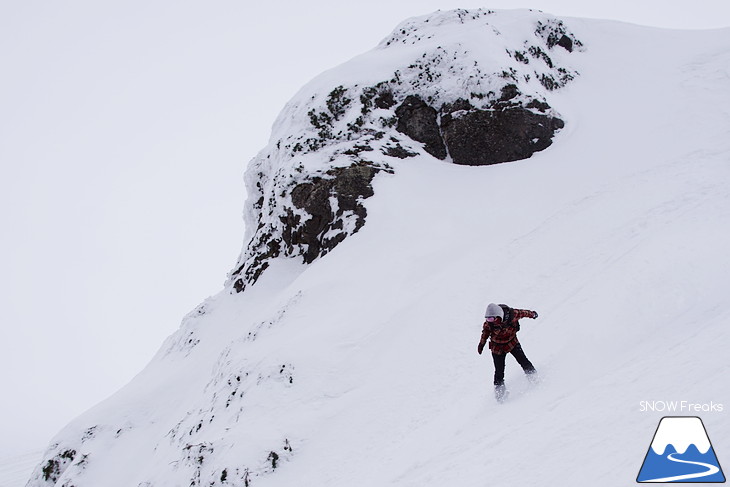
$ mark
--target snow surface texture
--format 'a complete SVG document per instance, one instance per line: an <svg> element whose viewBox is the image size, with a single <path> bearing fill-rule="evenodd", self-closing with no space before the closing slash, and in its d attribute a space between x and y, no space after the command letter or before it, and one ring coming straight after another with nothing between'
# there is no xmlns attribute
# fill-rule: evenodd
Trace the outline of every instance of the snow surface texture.
<svg viewBox="0 0 730 487"><path fill-rule="evenodd" d="M25 485L33 470L41 460L44 452L41 450L37 451L26 452L4 458L0 458L0 487L19 487Z"/></svg>
<svg viewBox="0 0 730 487"><path fill-rule="evenodd" d="M521 162L479 167L459 166L434 158L403 137L399 141L417 156L387 161L393 172L381 172L373 181L374 195L365 200L367 223L309 266L283 255L272 259L256 284L237 294L229 287L194 310L146 368L129 385L70 424L53 441L28 486L344 486L614 485L633 483L662 413L639 413L639 400L677 399L729 404L727 277L730 273L730 194L727 189L730 172L730 29L699 32L670 31L595 20L563 19L586 50L565 54L579 77L550 95L550 104L567 123L551 148ZM372 69L356 72L348 64L328 72L303 89L281 115L269 147L249 166L248 184L277 185L294 177L282 154L291 140L278 145L280 133L308 132L307 112L328 97L322 86L374 86L406 52L383 47L407 39L397 32L377 49L354 60ZM490 300L539 311L539 319L524 321L519 339L544 380L533 389L510 357L505 380L512 393L504 405L493 400L491 357L476 354L484 307ZM488 57L498 55L455 23L444 22L421 40L445 47L461 42L466 51ZM522 42L548 14L522 11L488 14L503 36ZM730 424L717 412L702 416L720 460L730 451ZM304 154L306 174L329 170L339 141ZM262 207L248 202L247 223L253 241ZM413 21L436 24L458 11ZM548 96L534 84L533 96ZM262 223L276 226L276 214Z"/></svg>

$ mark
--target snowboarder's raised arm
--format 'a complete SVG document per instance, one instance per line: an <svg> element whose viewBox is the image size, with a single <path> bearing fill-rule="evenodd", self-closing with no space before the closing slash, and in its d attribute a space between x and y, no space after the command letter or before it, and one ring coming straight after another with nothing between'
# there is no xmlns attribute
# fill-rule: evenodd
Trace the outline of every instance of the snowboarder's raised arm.
<svg viewBox="0 0 730 487"><path fill-rule="evenodd" d="M534 319L538 317L537 311L518 309L513 309L514 317L513 319L518 320L524 318L529 318Z"/></svg>
<svg viewBox="0 0 730 487"><path fill-rule="evenodd" d="M490 334L490 328L487 322L485 322L483 326L483 329L478 347L478 353L481 354L485 345Z"/></svg>

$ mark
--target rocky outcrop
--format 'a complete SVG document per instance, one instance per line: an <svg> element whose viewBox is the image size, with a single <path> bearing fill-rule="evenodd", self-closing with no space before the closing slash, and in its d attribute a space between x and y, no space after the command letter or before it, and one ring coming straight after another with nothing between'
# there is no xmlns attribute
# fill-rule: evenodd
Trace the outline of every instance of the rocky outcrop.
<svg viewBox="0 0 730 487"><path fill-rule="evenodd" d="M393 173L401 162L423 154L460 165L488 165L527 158L551 145L555 134L565 123L548 102L550 93L565 86L579 74L569 66L571 53L584 50L581 42L556 18L537 12L521 12L526 28L517 30L521 37L501 33L513 28L514 20L487 9L444 11L404 22L373 51L372 55L354 59L339 77L331 72L307 86L284 108L272 132L272 141L251 163L247 171L246 246L229 277L228 285L240 292L256 282L275 259L282 257L296 258L308 264L325 255L364 226L367 217L366 200L374 194L372 182L379 173ZM441 34L463 28L464 38ZM352 73L362 73L367 82L359 85ZM398 50L397 55L377 52Z"/></svg>
<svg viewBox="0 0 730 487"><path fill-rule="evenodd" d="M442 108L441 129L444 140L454 163L464 165L486 165L519 160L531 157L534 153L545 149L550 146L556 131L564 127L564 121L551 114L549 104L533 99L526 102L520 100L521 93L515 85L504 86L501 98L486 109L477 109L464 99Z"/></svg>
<svg viewBox="0 0 730 487"><path fill-rule="evenodd" d="M261 231L255 240L264 251L253 253L253 259L244 263L236 272L245 273L234 282L234 288L239 292L245 289L247 283L254 283L269 264L269 260L280 255L301 255L305 263L310 263L332 250L349 235L358 231L364 224L367 213L362 201L373 195L372 181L379 171L393 172L390 168L370 165L364 161L347 167L334 168L328 171L324 175L298 184L293 187L290 194L292 206L284 209L283 213L279 218L281 225L281 238L275 238L270 232Z"/></svg>
<svg viewBox="0 0 730 487"><path fill-rule="evenodd" d="M58 453L44 463L41 469L42 475L42 480L49 485L55 485L57 481L64 473L69 466L73 463L77 456L77 452L72 449L67 449Z"/></svg>
<svg viewBox="0 0 730 487"><path fill-rule="evenodd" d="M445 159L447 154L437 120L438 112L433 108L429 106L417 96L409 95L395 111L398 121L395 129L415 140L424 144L424 149L430 154L439 159Z"/></svg>
<svg viewBox="0 0 730 487"><path fill-rule="evenodd" d="M443 119L442 126L445 140L454 163L465 165L487 165L529 158L535 152L543 150L550 146L555 131L563 127L564 123L561 119L535 113L522 107L514 107L501 110L488 111L473 109L457 116L448 113Z"/></svg>
<svg viewBox="0 0 730 487"><path fill-rule="evenodd" d="M522 107L512 107L493 111L472 109L455 117L450 113L443 117L442 127L444 138L454 163L473 166L494 164L529 158L534 153L545 149L551 145L554 133L565 125L561 119L535 113Z"/></svg>
<svg viewBox="0 0 730 487"><path fill-rule="evenodd" d="M303 255L304 263L311 263L319 256L326 254L345 238L346 234L342 232L345 224L344 216L348 214L355 215L353 232L359 230L364 223L367 212L362 203L364 199L373 196L372 181L378 169L363 164L330 170L331 179L317 178L309 182L297 185L292 191L292 201L295 207L309 214L310 218L303 222L299 216L289 212L283 219L284 225L283 241L290 249L297 245L301 245L306 249Z"/></svg>
<svg viewBox="0 0 730 487"><path fill-rule="evenodd" d="M455 164L478 166L513 161L531 157L535 152L543 150L550 146L556 131L564 127L564 121L551 114L549 104L535 99L520 98L521 93L515 84L509 84L502 88L500 98L486 107L476 108L470 101L461 99L441 107L439 117L437 110L415 96L408 96L396 110L398 119L397 130L417 141L423 143L425 151L440 159L445 159L448 153Z"/></svg>

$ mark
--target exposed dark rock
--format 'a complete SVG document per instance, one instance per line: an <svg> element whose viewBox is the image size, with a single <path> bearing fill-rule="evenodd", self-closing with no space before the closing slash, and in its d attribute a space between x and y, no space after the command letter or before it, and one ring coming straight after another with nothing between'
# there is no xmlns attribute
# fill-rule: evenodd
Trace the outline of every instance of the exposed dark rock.
<svg viewBox="0 0 730 487"><path fill-rule="evenodd" d="M268 457L268 459L271 463L272 469L276 469L278 465L279 456L276 452L272 451L271 451Z"/></svg>
<svg viewBox="0 0 730 487"><path fill-rule="evenodd" d="M444 150L438 155L448 152L454 163L464 165L485 165L524 159L550 146L555 132L564 126L564 122L548 113L550 106L541 100L532 99L525 104L519 100L520 90L515 84L507 84L501 89L500 98L491 103L488 109L477 109L468 100L460 99L442 106L440 120L427 104L415 96L409 96L396 111L398 118L398 130L417 141L424 142L427 151L435 146L436 142L443 143Z"/></svg>
<svg viewBox="0 0 730 487"><path fill-rule="evenodd" d="M572 52L576 47L580 49L583 45L581 41L576 38L573 34L569 32L563 22L559 20L549 20L544 23L540 21L537 24L536 34L544 39L549 49L551 49L555 46L558 45L564 48L570 52Z"/></svg>
<svg viewBox="0 0 730 487"><path fill-rule="evenodd" d="M525 52L518 51L514 51L514 58L518 61L524 64L529 64L530 60L526 57Z"/></svg>
<svg viewBox="0 0 730 487"><path fill-rule="evenodd" d="M347 107L352 100L346 96L347 90L342 86L338 86L330 92L326 100L326 104L330 113L331 113L335 120L339 120L345 113Z"/></svg>
<svg viewBox="0 0 730 487"><path fill-rule="evenodd" d="M501 88L501 94L500 101L508 101L513 99L518 96L520 92L518 88L515 84L508 84Z"/></svg>
<svg viewBox="0 0 730 487"><path fill-rule="evenodd" d="M540 83L549 91L554 91L562 86L559 81L555 80L555 78L551 75L542 74L539 79Z"/></svg>
<svg viewBox="0 0 730 487"><path fill-rule="evenodd" d="M269 266L268 260L279 255L281 247L278 239L273 238L271 233L264 231L264 227L260 225L255 235L248 247L247 252L254 248L259 251L253 253L252 262L245 262L231 274L234 276L240 276L233 282L233 287L237 292L241 292L245 289L247 285L255 283L261 275Z"/></svg>
<svg viewBox="0 0 730 487"><path fill-rule="evenodd" d="M443 115L443 113L453 114L454 112L466 110L467 111L474 109L474 106L467 100L459 98L452 103L448 103L443 105L441 110Z"/></svg>
<svg viewBox="0 0 730 487"><path fill-rule="evenodd" d="M392 157L403 159L416 156L418 154L408 150L403 147L397 142L395 146L387 145L382 151L383 154Z"/></svg>
<svg viewBox="0 0 730 487"><path fill-rule="evenodd" d="M550 107L547 103L543 102L540 101L536 99L533 99L525 105L526 108L535 109L543 113L544 113L551 108Z"/></svg>
<svg viewBox="0 0 730 487"><path fill-rule="evenodd" d="M300 245L305 249L303 256L305 263L311 263L318 257L329 252L347 236L344 232L339 232L330 237L324 236L331 230L343 229L342 217L347 212L352 212L357 216L355 232L363 226L367 211L360 201L373 195L372 180L379 169L363 164L356 164L348 167L332 169L327 173L332 179L316 178L310 182L298 185L292 191L292 201L296 208L304 210L309 216L302 224L298 219L285 219L284 239L289 247ZM332 207L330 197L336 198L337 204L336 212Z"/></svg>
<svg viewBox="0 0 730 487"><path fill-rule="evenodd" d="M549 55L543 51L540 47L536 46L531 46L527 51L536 59L542 59L548 67L553 68L554 66L553 62Z"/></svg>
<svg viewBox="0 0 730 487"><path fill-rule="evenodd" d="M535 113L521 106L512 106L495 110L485 110L473 109L453 115L452 111L441 116L441 128L444 139L454 163L465 165L485 165L518 160L528 158L535 152L543 150L551 145L554 132L564 126L563 121L555 117Z"/></svg>
<svg viewBox="0 0 730 487"><path fill-rule="evenodd" d="M377 108L384 109L388 109L396 104L392 91L383 91L378 94L374 100L374 104Z"/></svg>
<svg viewBox="0 0 730 487"><path fill-rule="evenodd" d="M564 48L569 52L573 52L573 41L566 35L562 35L562 36L558 41L556 45L560 46Z"/></svg>
<svg viewBox="0 0 730 487"><path fill-rule="evenodd" d="M75 458L77 453L75 450L67 449L46 462L42 469L43 479L54 483L58 480Z"/></svg>
<svg viewBox="0 0 730 487"><path fill-rule="evenodd" d="M428 105L417 96L410 95L404 101L396 110L396 115L398 119L396 130L419 142L424 143L424 149L433 156L441 159L445 159L447 154L445 145L439 130L437 119L437 111Z"/></svg>
<svg viewBox="0 0 730 487"><path fill-rule="evenodd" d="M356 144L351 148L343 152L343 154L356 156L362 152L373 151L372 147L371 147L367 145L358 145Z"/></svg>
<svg viewBox="0 0 730 487"><path fill-rule="evenodd" d="M360 99L362 106L361 110L363 114L369 113L373 107L380 109L389 109L396 104L396 101L392 89L388 86L386 82L382 82L372 87L368 87L363 89Z"/></svg>
<svg viewBox="0 0 730 487"><path fill-rule="evenodd" d="M285 208L279 219L282 225L280 240L273 236L276 232L261 225L246 251L254 257L249 261L243 263L233 274L240 276L232 283L237 292L241 292L248 286L256 282L269 265L268 261L282 254L289 255L301 255L305 263L310 263L329 252L340 243L351 233L357 232L364 224L367 212L361 201L373 195L372 180L378 172L389 169L374 166L364 161L347 167L333 168L326 173L326 177L318 177L295 186L291 191L291 201L295 208ZM345 231L344 220L354 215L355 223L350 232Z"/></svg>

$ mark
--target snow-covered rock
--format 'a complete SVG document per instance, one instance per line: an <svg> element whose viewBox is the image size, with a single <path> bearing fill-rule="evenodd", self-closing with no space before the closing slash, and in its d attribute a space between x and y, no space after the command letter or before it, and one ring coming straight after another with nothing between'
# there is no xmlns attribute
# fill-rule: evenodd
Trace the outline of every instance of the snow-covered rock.
<svg viewBox="0 0 730 487"><path fill-rule="evenodd" d="M301 90L286 106L274 127L270 144L251 162L246 177L249 200L246 213L247 245L229 279L237 292L256 282L272 259L282 256L300 258L307 264L324 255L363 226L367 213L363 201L373 195L372 180L380 173L393 174L392 162L424 153L459 164L482 165L523 159L550 146L554 133L565 125L547 101L551 92L566 85L578 75L570 63L571 53L584 47L559 19L538 12L497 12L482 9L448 11L408 20L396 28L376 49L318 77Z"/></svg>

